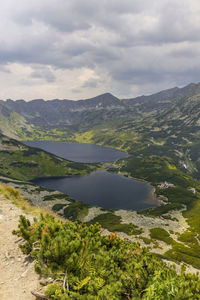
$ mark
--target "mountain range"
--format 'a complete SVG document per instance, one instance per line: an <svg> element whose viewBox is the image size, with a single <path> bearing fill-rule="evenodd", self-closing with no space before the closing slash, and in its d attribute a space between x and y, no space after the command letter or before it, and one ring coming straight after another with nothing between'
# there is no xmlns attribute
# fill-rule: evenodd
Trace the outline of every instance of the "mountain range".
<svg viewBox="0 0 200 300"><path fill-rule="evenodd" d="M41 99L29 101L20 100L14 101L12 100L0 101L0 124L1 132L10 137L20 140L48 140L88 142L123 149L134 155L152 155L167 156L173 159L183 171L189 172L198 177L200 176L200 160L198 152L200 145L200 83L196 84L192 83L182 88L175 87L149 96L144 96L128 99L119 99L109 93L103 94L93 98L77 101L56 99L47 101Z"/></svg>
<svg viewBox="0 0 200 300"><path fill-rule="evenodd" d="M111 117L116 118L126 116L133 117L146 113L150 115L157 114L161 111L172 108L173 105L180 105L183 101L187 102L188 97L191 102L195 101L194 97L196 94L197 102L200 91L200 84L190 84L183 88L176 87L171 89L165 90L149 96L144 96L128 99L119 99L111 94L109 92L90 99L76 101L68 100L61 100L55 99L46 101L42 99L33 100L28 102L23 100L14 101L9 99L5 101L0 100L0 108L1 116L8 118L12 117L12 113L16 113L15 117L21 117L22 123L27 122L36 126L42 126L48 128L63 126L77 126L81 127L80 120L86 119L86 117L91 117L92 122L92 116L99 116L98 123L101 123L101 119L107 120Z"/></svg>
<svg viewBox="0 0 200 300"><path fill-rule="evenodd" d="M127 99L120 99L108 93L90 99L75 101L58 99L47 101L40 99L27 102L23 100L0 100L0 175L3 180L22 180L18 182L23 191L27 192L27 186L22 181L40 177L57 176L79 176L88 174L99 168L108 168L101 164L82 164L66 160L39 149L25 146L21 141L26 140L44 140L93 143L129 151L129 157L115 163L115 168L109 170L127 176L148 182L152 187L153 193L161 205L138 213L119 211L99 212L99 208L87 208L82 202L64 203L63 195L54 194L57 202L52 202L52 196L47 198L56 211L68 218L74 216L75 220L78 215L87 217L92 212L97 211L97 216L93 213L93 222L99 222L103 227L111 231L124 231L123 226L130 228L140 219L144 227L144 235L137 236L137 240L151 245L152 249L157 253L162 253L163 258L177 262L184 262L196 268L200 268L200 228L199 224L200 206L200 187L199 183L200 171L200 84L190 84L182 88L177 87L159 92L153 95ZM129 214L134 214L136 218L133 224L122 224L120 220L124 216L125 223L129 220ZM40 187L34 187L38 200ZM180 233L175 232L180 225L182 229ZM45 205L46 200L45 196L40 204ZM31 187L30 194L34 192ZM174 226L169 228L169 223ZM160 244L163 248L161 252ZM158 247L157 252L154 247Z"/></svg>
<svg viewBox="0 0 200 300"><path fill-rule="evenodd" d="M195 95L199 95L200 91L200 84L191 84L183 88L174 88L162 91L156 94L129 99L119 99L111 94L109 92L90 99L76 101L68 100L58 100L58 99L46 101L41 99L34 100L27 102L23 100L12 101L12 100L0 101L0 107L1 117L12 118L14 113L17 120L17 116L22 124L27 122L31 125L40 126L47 128L51 128L63 126L76 126L80 129L85 120L89 118L91 122L99 124L103 121L110 120L111 116L114 119L120 117L137 117L145 113L148 115L154 115L161 111L172 108L173 104L178 104L187 98Z"/></svg>

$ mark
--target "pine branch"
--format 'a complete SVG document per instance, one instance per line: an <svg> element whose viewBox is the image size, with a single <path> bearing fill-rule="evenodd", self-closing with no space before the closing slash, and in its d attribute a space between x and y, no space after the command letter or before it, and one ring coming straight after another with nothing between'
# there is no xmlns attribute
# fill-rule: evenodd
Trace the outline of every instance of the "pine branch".
<svg viewBox="0 0 200 300"><path fill-rule="evenodd" d="M43 299L48 300L49 298L43 294L40 293L36 291L31 291L32 295L33 295L37 298L35 299Z"/></svg>

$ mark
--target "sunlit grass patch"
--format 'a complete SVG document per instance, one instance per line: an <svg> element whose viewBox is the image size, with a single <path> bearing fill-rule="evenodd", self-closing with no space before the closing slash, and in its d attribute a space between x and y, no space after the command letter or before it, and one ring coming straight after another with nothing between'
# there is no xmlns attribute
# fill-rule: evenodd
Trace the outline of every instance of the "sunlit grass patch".
<svg viewBox="0 0 200 300"><path fill-rule="evenodd" d="M176 170L177 169L176 166L171 164L167 163L167 167L171 170Z"/></svg>

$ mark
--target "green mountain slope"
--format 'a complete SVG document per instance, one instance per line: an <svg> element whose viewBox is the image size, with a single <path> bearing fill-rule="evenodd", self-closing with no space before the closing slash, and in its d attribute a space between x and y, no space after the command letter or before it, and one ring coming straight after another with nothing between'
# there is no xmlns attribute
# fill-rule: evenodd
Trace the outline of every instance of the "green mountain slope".
<svg viewBox="0 0 200 300"><path fill-rule="evenodd" d="M16 101L9 100L0 102L0 130L10 136L18 137L18 139L28 139L87 142L128 150L131 154L148 156L151 155L166 156L171 158L178 164L182 171L189 173L200 179L200 163L198 151L200 144L200 84L190 84L186 87L169 89L150 96L143 96L132 99L121 100L108 93L89 99L77 101L63 100L55 100L49 101L39 100L35 100L28 102L22 100Z"/></svg>
<svg viewBox="0 0 200 300"><path fill-rule="evenodd" d="M92 99L74 102L67 100L55 100L51 101L35 100L30 102L20 101L10 101L0 103L9 107L10 112L25 120L30 127L25 126L22 131L14 129L19 139L44 139L68 141L89 142L127 150L133 156L115 164L116 169L114 171L150 182L154 186L156 195L161 199L161 206L141 213L141 217L152 218L151 222L158 219L157 228L151 228L147 240L147 244L149 238L157 240L167 245L168 251L162 253L163 257L177 262L183 261L196 268L200 268L200 252L199 241L200 231L199 222L200 206L199 202L200 194L199 182L193 178L200 178L200 126L199 122L200 112L200 84L191 84L181 89L176 88L158 93L147 97L143 96L135 99L120 100L109 94L105 94ZM40 150L27 148L19 142L8 139L2 136L0 159L2 175L25 180L43 176L81 175L91 171L94 167L83 164L76 164L59 158ZM175 210L178 210L181 215L181 209L185 209L184 214L188 222L187 232L176 235L165 227L160 228L159 221L168 220L173 222ZM94 218L93 222L98 221L106 228L111 224L109 213ZM65 215L67 217L77 209L76 204L71 205ZM124 216L114 212L113 222L118 222L118 218ZM162 188L162 183L173 184L167 188ZM144 240L147 236L141 236ZM12 125L16 124L15 120Z"/></svg>
<svg viewBox="0 0 200 300"><path fill-rule="evenodd" d="M5 102L1 101L0 102L0 132L1 132L6 135L7 135L12 138L16 138L23 137L23 132L32 131L33 125L28 123L28 121L20 114L12 110Z"/></svg>
<svg viewBox="0 0 200 300"><path fill-rule="evenodd" d="M95 167L90 165L72 162L61 158L39 149L26 146L21 143L17 141L0 134L0 175L9 177L21 180L29 180L33 179L37 177L60 176L71 176L84 175L92 171Z"/></svg>
<svg viewBox="0 0 200 300"><path fill-rule="evenodd" d="M124 149L135 155L142 155L147 156L151 155L166 156L171 158L178 164L182 171L188 172L200 179L200 163L198 151L200 144L200 84L190 84L186 87L169 89L150 96L143 96L132 99L121 100L108 93L89 99L77 101L63 100L55 100L49 101L39 100L35 100L28 102L22 100L16 101L9 100L5 101L0 101L0 125L1 131L7 135L16 137L21 140L26 139L88 142Z"/></svg>

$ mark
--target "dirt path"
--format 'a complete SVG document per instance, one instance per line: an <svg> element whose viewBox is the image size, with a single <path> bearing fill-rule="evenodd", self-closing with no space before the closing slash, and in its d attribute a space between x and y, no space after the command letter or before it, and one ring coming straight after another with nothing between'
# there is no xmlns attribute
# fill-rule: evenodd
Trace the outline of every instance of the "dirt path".
<svg viewBox="0 0 200 300"><path fill-rule="evenodd" d="M17 227L19 216L23 212L19 209L8 200L0 196L0 300L35 300L35 298L31 293L32 290L37 290L39 287L39 279L38 275L34 272L34 265L27 256L22 253L18 246L21 240L16 236L12 235L12 230L17 229Z"/></svg>

